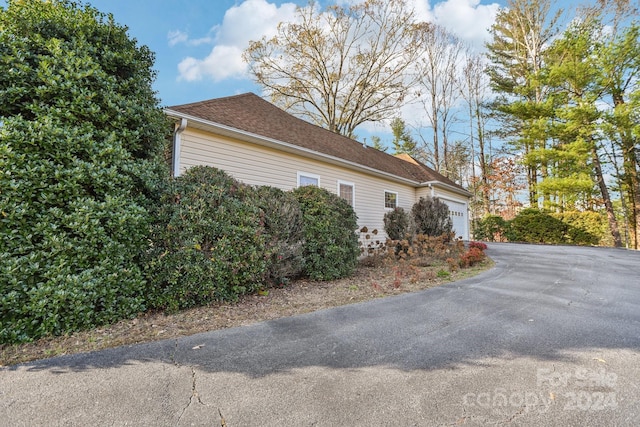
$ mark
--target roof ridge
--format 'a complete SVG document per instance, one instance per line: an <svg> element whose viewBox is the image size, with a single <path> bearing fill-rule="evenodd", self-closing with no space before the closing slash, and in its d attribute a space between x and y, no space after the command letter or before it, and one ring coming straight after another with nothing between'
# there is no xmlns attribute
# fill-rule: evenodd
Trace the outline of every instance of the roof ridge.
<svg viewBox="0 0 640 427"><path fill-rule="evenodd" d="M184 104L178 104L171 106L165 107L168 109L172 109L176 107L186 107L202 105L206 105L214 102L226 100L252 96L264 100L259 96L252 92L246 92L244 93L215 98L211 98Z"/></svg>

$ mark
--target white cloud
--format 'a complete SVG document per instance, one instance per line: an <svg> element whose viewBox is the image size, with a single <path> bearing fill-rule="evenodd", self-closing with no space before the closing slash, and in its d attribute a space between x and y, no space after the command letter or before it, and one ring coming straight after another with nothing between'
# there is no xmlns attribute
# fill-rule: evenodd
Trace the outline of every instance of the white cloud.
<svg viewBox="0 0 640 427"><path fill-rule="evenodd" d="M293 20L295 16L296 4L292 3L284 3L278 6L265 0L245 0L244 2L227 10L224 16L222 24L213 28L214 38L205 37L197 40L212 40L215 44L208 56L203 59L188 57L182 60L178 65L179 75L178 80L195 81L207 78L219 81L229 78L241 78L246 77L246 65L242 59L242 53L248 46L250 40L258 40L264 36L270 37L276 34L278 22ZM180 31L169 34L170 45L173 39L176 43L186 41Z"/></svg>
<svg viewBox="0 0 640 427"><path fill-rule="evenodd" d="M188 34L179 30L175 30L177 31L172 31L168 33L169 46L173 46L180 43L185 43L188 39Z"/></svg>
<svg viewBox="0 0 640 427"><path fill-rule="evenodd" d="M191 57L187 57L178 64L179 79L189 81L198 81L208 76L215 81L220 81L229 78L243 76L246 71L246 65L242 59L242 49L235 46L216 45L209 55L203 59L198 59Z"/></svg>
<svg viewBox="0 0 640 427"><path fill-rule="evenodd" d="M174 46L178 44L185 44L189 46L198 46L204 44L212 44L214 40L210 37L204 37L196 39L190 39L187 33L179 30L175 30L168 33L167 37L168 39L169 46Z"/></svg>
<svg viewBox="0 0 640 427"><path fill-rule="evenodd" d="M494 22L495 18L500 6L496 3L485 5L480 4L480 0L446 0L435 5L433 11L435 22L443 26L456 35L462 40L467 42L478 48L482 48L485 42L489 40L489 29Z"/></svg>
<svg viewBox="0 0 640 427"><path fill-rule="evenodd" d="M178 30L168 33L168 42L171 47L181 43L187 46L196 46L209 43L214 45L206 57L187 56L178 64L179 80L196 81L209 78L217 82L231 78L247 78L246 64L242 61L242 53L248 46L250 40L257 40L265 36L270 37L276 34L278 23L295 19L296 4L291 2L277 5L266 0L245 0L226 11L222 23L212 27L209 33L199 38L190 38L186 32ZM492 25L499 7L498 3L480 4L480 0L447 0L437 3L432 7L429 0L409 0L409 4L414 8L418 19L440 24L462 39L480 49L488 39L488 28ZM351 3L355 0L338 0L344 3ZM301 4L305 2L296 1Z"/></svg>
<svg viewBox="0 0 640 427"><path fill-rule="evenodd" d="M408 5L413 8L415 13L417 21L428 22L434 22L434 17L428 0L409 0Z"/></svg>

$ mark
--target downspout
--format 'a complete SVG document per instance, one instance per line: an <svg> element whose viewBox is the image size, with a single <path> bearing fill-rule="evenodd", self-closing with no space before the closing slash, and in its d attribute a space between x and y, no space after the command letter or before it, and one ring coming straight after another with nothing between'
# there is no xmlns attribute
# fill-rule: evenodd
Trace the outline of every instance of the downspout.
<svg viewBox="0 0 640 427"><path fill-rule="evenodd" d="M187 118L181 118L180 123L176 125L173 137L172 156L172 173L173 177L178 177L180 174L180 162L181 140L181 136L182 132L186 129L187 123Z"/></svg>
<svg viewBox="0 0 640 427"><path fill-rule="evenodd" d="M428 186L430 188L431 192L431 198L434 198L435 196L435 191L431 183L429 183Z"/></svg>

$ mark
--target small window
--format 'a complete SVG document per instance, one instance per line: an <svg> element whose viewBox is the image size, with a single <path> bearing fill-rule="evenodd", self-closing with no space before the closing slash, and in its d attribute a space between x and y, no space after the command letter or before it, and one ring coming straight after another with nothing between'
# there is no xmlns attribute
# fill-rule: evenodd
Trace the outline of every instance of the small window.
<svg viewBox="0 0 640 427"><path fill-rule="evenodd" d="M342 181L338 181L338 193L340 197L347 201L348 204L353 207L354 205L355 193L354 188L354 184L352 183Z"/></svg>
<svg viewBox="0 0 640 427"><path fill-rule="evenodd" d="M298 172L298 187L300 187L310 185L319 186L319 182L320 178L318 175L302 172Z"/></svg>
<svg viewBox="0 0 640 427"><path fill-rule="evenodd" d="M398 194L396 192L386 191L385 192L385 208L394 209L397 207Z"/></svg>

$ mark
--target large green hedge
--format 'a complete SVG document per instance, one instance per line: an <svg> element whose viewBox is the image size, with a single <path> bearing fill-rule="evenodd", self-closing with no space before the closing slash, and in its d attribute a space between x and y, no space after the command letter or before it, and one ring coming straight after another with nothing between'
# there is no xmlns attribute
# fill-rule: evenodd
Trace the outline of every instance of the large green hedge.
<svg viewBox="0 0 640 427"><path fill-rule="evenodd" d="M282 285L302 274L304 266L303 250L304 246L304 236L302 211L299 203L293 194L274 187L260 186L252 189L251 194L255 204L261 211L261 222L264 228L266 257L267 262L266 273L266 280L268 285Z"/></svg>
<svg viewBox="0 0 640 427"><path fill-rule="evenodd" d="M605 243L607 236L608 228L606 220L601 213L590 211L574 212L553 213L551 215L569 226L568 227L565 238L566 242L581 245L597 245Z"/></svg>
<svg viewBox="0 0 640 427"><path fill-rule="evenodd" d="M514 219L510 221L506 232L506 236L509 241L556 244L565 242L565 235L569 226L560 220L542 211L535 209L525 209L518 214Z"/></svg>
<svg viewBox="0 0 640 427"><path fill-rule="evenodd" d="M550 213L536 209L529 208L521 211L514 219L507 221L498 216L491 215L474 221L473 226L474 238L480 240L494 241L500 239L505 239L512 242L517 242L557 244L594 245L602 244L605 239L607 227L602 215L596 212L585 211L581 212Z"/></svg>
<svg viewBox="0 0 640 427"><path fill-rule="evenodd" d="M118 320L144 310L144 282L139 259L146 247L154 183L160 179L163 168L158 161L168 128L151 86L154 77L152 53L128 37L126 29L89 6L82 7L69 1L10 1L0 15L0 342L20 342L51 334L60 334Z"/></svg>
<svg viewBox="0 0 640 427"><path fill-rule="evenodd" d="M347 276L353 273L356 266L359 253L358 237L355 232L357 228L357 217L352 207L342 198L322 188L314 186L303 186L292 191L300 204L303 215L304 244L303 248L304 264L304 274L313 280L330 280Z"/></svg>
<svg viewBox="0 0 640 427"><path fill-rule="evenodd" d="M262 285L267 267L265 237L261 212L250 196L251 189L236 181L223 171L209 167L199 166L190 169L171 183L162 198L152 236L152 247L149 252L148 271L150 303L153 307L174 310L205 304L217 300L235 300L240 295L254 291Z"/></svg>

